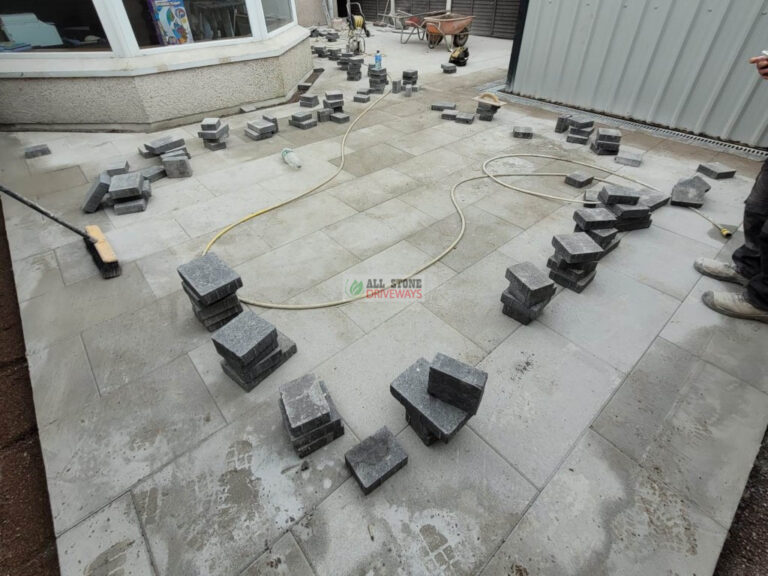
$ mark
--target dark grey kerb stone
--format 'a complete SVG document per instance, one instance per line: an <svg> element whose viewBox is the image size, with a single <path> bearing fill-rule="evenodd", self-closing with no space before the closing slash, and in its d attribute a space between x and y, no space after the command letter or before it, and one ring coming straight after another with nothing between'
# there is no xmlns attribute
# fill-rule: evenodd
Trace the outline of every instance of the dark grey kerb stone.
<svg viewBox="0 0 768 576"><path fill-rule="evenodd" d="M444 110L441 114L441 119L450 120L455 121L458 114L459 113L455 110Z"/></svg>
<svg viewBox="0 0 768 576"><path fill-rule="evenodd" d="M237 302L229 307L220 310L216 312L209 312L205 309L200 310L193 307L193 311L198 320L205 326L208 326L216 324L225 319L232 319L243 311L242 306L238 300Z"/></svg>
<svg viewBox="0 0 768 576"><path fill-rule="evenodd" d="M417 412L425 418L425 424L438 439L447 442L461 429L471 416L468 412L443 401L428 393L430 363L425 359L421 358L397 377L390 385L390 391L395 398L409 410Z"/></svg>
<svg viewBox="0 0 768 576"><path fill-rule="evenodd" d="M269 139L273 137L275 133L265 133L261 134L247 128L244 131L245 136L254 141L259 141Z"/></svg>
<svg viewBox="0 0 768 576"><path fill-rule="evenodd" d="M167 177L172 178L179 178L188 177L193 174L191 164L187 158L183 156L177 156L179 157L163 158L163 165L166 171Z"/></svg>
<svg viewBox="0 0 768 576"><path fill-rule="evenodd" d="M340 112L335 112L329 116L332 122L340 124L347 123L350 121L350 115Z"/></svg>
<svg viewBox="0 0 768 576"><path fill-rule="evenodd" d="M482 399L487 379L488 373L438 352L430 366L428 384L428 393L437 398L467 412L472 415L476 414Z"/></svg>
<svg viewBox="0 0 768 576"><path fill-rule="evenodd" d="M201 131L215 131L219 129L221 125L221 121L220 118L204 118L201 123Z"/></svg>
<svg viewBox="0 0 768 576"><path fill-rule="evenodd" d="M704 196L712 187L698 175L693 177L679 180L672 190L671 201L672 205L688 207L701 207L704 203Z"/></svg>
<svg viewBox="0 0 768 576"><path fill-rule="evenodd" d="M244 379L227 361L223 360L221 364L224 372L228 376L244 390L249 392L274 372L296 353L297 349L295 342L280 332L278 332L277 345L277 350L278 354L270 356L262 361L271 367L261 369L261 366L250 366L250 372L259 374L251 379Z"/></svg>
<svg viewBox="0 0 768 576"><path fill-rule="evenodd" d="M554 293L555 289L554 283L549 279L547 275L531 262L524 262L510 266L506 271L505 276L510 283L509 290L524 305L529 307L540 302L550 299Z"/></svg>
<svg viewBox="0 0 768 576"><path fill-rule="evenodd" d="M596 129L596 141L601 142L620 143L622 136L621 132L617 129L601 128Z"/></svg>
<svg viewBox="0 0 768 576"><path fill-rule="evenodd" d="M568 131L570 123L571 115L563 115L557 118L555 132L558 133L564 133Z"/></svg>
<svg viewBox="0 0 768 576"><path fill-rule="evenodd" d="M601 202L606 205L617 204L635 205L639 202L640 194L638 191L627 187L613 184L605 184L599 193L598 197Z"/></svg>
<svg viewBox="0 0 768 576"><path fill-rule="evenodd" d="M710 162L712 163L700 164L697 171L708 177L715 179L727 179L735 176L736 170L731 169L720 163L716 162Z"/></svg>
<svg viewBox="0 0 768 576"><path fill-rule="evenodd" d="M590 175L586 174L582 172L577 171L566 175L565 180L566 184L579 189L588 186L594 182L594 177Z"/></svg>
<svg viewBox="0 0 768 576"><path fill-rule="evenodd" d="M369 96L371 95L356 94L354 97L354 102L359 103L366 103L370 102L371 97Z"/></svg>
<svg viewBox="0 0 768 576"><path fill-rule="evenodd" d="M331 421L331 413L325 390L321 386L315 375L311 373L282 385L280 389L280 397L285 410L287 427L290 433L296 436L305 434Z"/></svg>
<svg viewBox="0 0 768 576"><path fill-rule="evenodd" d="M342 91L335 90L333 91L325 91L325 99L329 101L343 101L344 95Z"/></svg>
<svg viewBox="0 0 768 576"><path fill-rule="evenodd" d="M232 294L209 305L203 305L191 290L186 283L182 283L182 287L189 298L194 310L199 313L205 319L209 318L224 311L234 307L239 304L239 300L236 294Z"/></svg>
<svg viewBox="0 0 768 576"><path fill-rule="evenodd" d="M539 316L551 299L548 299L531 306L527 306L519 300L512 294L508 291L504 291L501 296L501 301L503 305L502 313L514 319L522 324L527 325Z"/></svg>
<svg viewBox="0 0 768 576"><path fill-rule="evenodd" d="M594 121L580 116L571 117L569 122L570 126L580 129L585 129L594 127Z"/></svg>
<svg viewBox="0 0 768 576"><path fill-rule="evenodd" d="M171 150L185 146L185 139L171 136L165 136L145 144L145 149L156 155L159 155Z"/></svg>
<svg viewBox="0 0 768 576"><path fill-rule="evenodd" d="M108 175L113 176L127 173L129 170L129 163L127 160L111 162L104 170Z"/></svg>
<svg viewBox="0 0 768 576"><path fill-rule="evenodd" d="M279 124L278 117L275 115L266 114L262 116L262 119L274 125L274 132L277 133L279 132Z"/></svg>
<svg viewBox="0 0 768 576"><path fill-rule="evenodd" d="M468 124L472 124L475 119L475 114L467 113L460 113L456 115L455 120L457 123Z"/></svg>
<svg viewBox="0 0 768 576"><path fill-rule="evenodd" d="M227 148L227 144L226 140L203 140L204 147L209 150L214 151L222 150Z"/></svg>
<svg viewBox="0 0 768 576"><path fill-rule="evenodd" d="M515 138L528 139L532 139L533 135L533 129L530 127L513 127L513 137Z"/></svg>
<svg viewBox="0 0 768 576"><path fill-rule="evenodd" d="M622 150L620 149L618 154L614 158L614 162L623 165L633 167L639 167L642 163L642 155L641 153L628 150Z"/></svg>
<svg viewBox="0 0 768 576"><path fill-rule="evenodd" d="M325 122L330 121L330 118L333 113L333 110L329 108L324 108L316 112L317 122Z"/></svg>
<svg viewBox="0 0 768 576"><path fill-rule="evenodd" d="M143 175L139 172L134 172L130 173L116 175L111 177L109 189L109 193L112 199L117 201L122 200L126 200L141 197L143 186Z"/></svg>
<svg viewBox="0 0 768 576"><path fill-rule="evenodd" d="M240 276L214 253L210 252L178 267L177 271L183 281L191 290L203 306L209 305L236 292L243 284Z"/></svg>
<svg viewBox="0 0 768 576"><path fill-rule="evenodd" d="M606 142L594 139L591 142L591 149L595 152L599 154L606 153L610 153L602 155L616 155L620 149L620 143L610 142Z"/></svg>
<svg viewBox="0 0 768 576"><path fill-rule="evenodd" d="M153 182L166 177L166 172L164 167L160 165L156 165L145 168L140 171L146 181Z"/></svg>
<svg viewBox="0 0 768 576"><path fill-rule="evenodd" d="M603 229L585 230L578 225L576 225L574 231L577 232L585 232L599 245L604 249L616 238L618 231L615 227Z"/></svg>
<svg viewBox="0 0 768 576"><path fill-rule="evenodd" d="M291 119L295 122L304 122L312 119L312 112L299 112L292 114Z"/></svg>
<svg viewBox="0 0 768 576"><path fill-rule="evenodd" d="M199 137L205 140L218 140L227 137L229 134L229 124L222 124L218 129L210 131L198 131L198 137Z"/></svg>
<svg viewBox="0 0 768 576"><path fill-rule="evenodd" d="M549 257L547 261L547 267L551 270L559 271L569 275L574 279L578 279L593 271L597 268L598 261L575 264L569 264L561 257L556 254Z"/></svg>
<svg viewBox="0 0 768 576"><path fill-rule="evenodd" d="M564 287L572 290L577 293L581 293L594 279L597 271L593 271L587 275L579 279L574 281L572 277L562 271L554 270L550 270L550 276L555 282Z"/></svg>
<svg viewBox="0 0 768 576"><path fill-rule="evenodd" d="M603 249L590 237L585 233L575 233L571 234L556 235L551 239L557 255L561 256L567 262L571 264L595 261L599 259Z"/></svg>
<svg viewBox="0 0 768 576"><path fill-rule="evenodd" d="M617 218L615 214L610 209L600 207L594 208L579 208L574 211L573 217L575 221L584 231L600 229L613 228Z"/></svg>
<svg viewBox="0 0 768 576"><path fill-rule="evenodd" d="M266 353L275 349L277 337L277 330L272 324L252 311L247 310L212 336L212 340L216 350L223 358L237 366L245 366L258 359Z"/></svg>
<svg viewBox="0 0 768 576"><path fill-rule="evenodd" d="M668 204L672 195L644 189L641 192L639 203L648 207L652 212Z"/></svg>
<svg viewBox="0 0 768 576"><path fill-rule="evenodd" d="M599 200L599 191L595 189L584 190L584 208L593 208L598 206Z"/></svg>
<svg viewBox="0 0 768 576"><path fill-rule="evenodd" d="M277 124L263 119L258 119L251 121L247 122L247 128L259 134L265 134L267 133L272 134L277 132ZM311 119L311 113L310 116Z"/></svg>
<svg viewBox="0 0 768 576"><path fill-rule="evenodd" d="M652 220L650 214L647 218L638 218L622 220L617 221L616 228L621 232L631 231L636 230L648 228L652 225Z"/></svg>
<svg viewBox="0 0 768 576"><path fill-rule="evenodd" d="M431 104L431 110L435 111L454 110L456 109L456 103L450 102L436 102Z"/></svg>
<svg viewBox="0 0 768 576"><path fill-rule="evenodd" d="M410 411L406 409L406 421L411 427L416 435L417 435L424 445L430 446L439 439L430 431L430 430L426 423L425 418L415 411Z"/></svg>
<svg viewBox="0 0 768 576"><path fill-rule="evenodd" d="M145 197L115 203L113 207L114 213L117 215L122 215L142 212L146 210L148 201Z"/></svg>
<svg viewBox="0 0 768 576"><path fill-rule="evenodd" d="M313 445L316 441L333 433L339 433L337 437L343 435L344 431L343 423L340 415L323 381L317 382L324 394L330 410L330 420L326 423L320 425L305 433L296 434L292 432L289 420L282 397L278 398L279 407L283 418L283 422L288 433L292 445L296 450Z"/></svg>
<svg viewBox="0 0 768 576"><path fill-rule="evenodd" d="M569 130L569 134L574 136L585 137L590 137L594 131L594 128L591 127L582 129L582 128L571 127Z"/></svg>
<svg viewBox="0 0 768 576"><path fill-rule="evenodd" d="M569 134L566 139L567 142L576 144L585 145L588 143L589 138L586 136L578 136L573 134Z"/></svg>
<svg viewBox="0 0 768 576"><path fill-rule="evenodd" d="M636 205L616 204L608 206L608 210L614 213L619 220L626 220L640 218L647 218L650 214L650 208L642 203Z"/></svg>
<svg viewBox="0 0 768 576"><path fill-rule="evenodd" d="M46 155L50 155L51 153L49 146L46 144L39 144L41 145L36 145L25 148L24 155L25 153L25 158L30 159Z"/></svg>
<svg viewBox="0 0 768 576"><path fill-rule="evenodd" d="M102 172L99 176L99 179L92 184L86 195L86 199L81 209L86 213L92 213L98 210L105 195L108 191L110 186L111 178L106 172Z"/></svg>
<svg viewBox="0 0 768 576"><path fill-rule="evenodd" d="M300 106L305 107L313 107L319 105L320 101L318 95L304 95L300 97Z"/></svg>
<svg viewBox="0 0 768 576"><path fill-rule="evenodd" d="M370 493L407 464L408 456L387 427L383 427L351 449L345 455L345 461L365 495Z"/></svg>

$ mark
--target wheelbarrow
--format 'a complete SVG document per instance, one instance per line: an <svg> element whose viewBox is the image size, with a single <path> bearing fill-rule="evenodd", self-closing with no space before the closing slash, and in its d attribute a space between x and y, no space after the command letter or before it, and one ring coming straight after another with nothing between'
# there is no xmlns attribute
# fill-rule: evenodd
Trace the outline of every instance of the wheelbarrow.
<svg viewBox="0 0 768 576"><path fill-rule="evenodd" d="M435 48L445 39L446 46L449 51L462 46L466 45L469 37L470 28L475 16L467 16L449 12L441 15L433 16L428 16L424 18L424 24L428 45L430 49ZM452 37L452 41L450 44L447 39L448 35Z"/></svg>
<svg viewBox="0 0 768 576"><path fill-rule="evenodd" d="M406 12L398 10L396 16L396 22L401 34L400 39L401 44L407 44L414 34L415 34L419 40L424 40L426 37L425 18L438 16L448 13L444 10L418 14L410 14Z"/></svg>

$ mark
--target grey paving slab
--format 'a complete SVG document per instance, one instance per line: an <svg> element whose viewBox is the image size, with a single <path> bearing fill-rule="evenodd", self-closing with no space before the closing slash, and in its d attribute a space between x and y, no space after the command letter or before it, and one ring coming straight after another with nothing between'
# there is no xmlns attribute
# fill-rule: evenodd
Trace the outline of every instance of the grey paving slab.
<svg viewBox="0 0 768 576"><path fill-rule="evenodd" d="M179 291L158 300L139 310L115 317L83 332L83 340L91 362L99 389L103 394L141 377L195 348L211 336L194 317L189 300L183 292Z"/></svg>
<svg viewBox="0 0 768 576"><path fill-rule="evenodd" d="M455 213L455 208L451 200L451 191L455 182L462 179L481 175L480 171L474 168L465 168L460 170L450 179L436 179L427 183L421 183L399 197L404 202L437 219L442 219ZM492 194L498 190L487 180L474 180L460 186L456 189L456 197L458 204L464 208L475 203L487 196Z"/></svg>
<svg viewBox="0 0 768 576"><path fill-rule="evenodd" d="M651 225L648 229L635 231L622 239L621 247L602 259L601 264L630 276L679 300L684 300L700 277L691 264L698 256L713 257L718 253L716 248Z"/></svg>
<svg viewBox="0 0 768 576"><path fill-rule="evenodd" d="M402 162L393 167L398 171L424 183L447 177L448 175L465 167L471 160L453 151L449 148L436 149L414 157L406 161Z"/></svg>
<svg viewBox="0 0 768 576"><path fill-rule="evenodd" d="M328 189L328 193L358 211L363 211L414 189L418 186L415 180L391 168L384 168L379 170Z"/></svg>
<svg viewBox="0 0 768 576"><path fill-rule="evenodd" d="M426 129L399 136L390 140L389 143L393 146L413 155L418 155L447 145L461 139L461 135L454 133L450 134L443 131L430 127Z"/></svg>
<svg viewBox="0 0 768 576"><path fill-rule="evenodd" d="M573 222L572 217L573 209L571 205L560 208L534 225L517 235L508 242L498 248L499 251L517 261L530 261L539 266L544 266L547 260L553 253L552 237L557 234L567 233L573 231Z"/></svg>
<svg viewBox="0 0 768 576"><path fill-rule="evenodd" d="M359 150L350 154L346 155L344 169L355 176L363 176L387 167L400 164L412 158L413 155L403 150L386 143L380 143L380 144ZM329 161L336 166L340 164L340 157Z"/></svg>
<svg viewBox="0 0 768 576"><path fill-rule="evenodd" d="M182 227L174 221L160 218L156 220L148 219L127 227L113 230L105 234L121 262L130 262L181 243L189 239ZM151 243L146 240L152 238Z"/></svg>
<svg viewBox="0 0 768 576"><path fill-rule="evenodd" d="M595 433L589 432L583 438L483 572L484 576L509 573L560 576L587 574L618 574L629 576L649 574L708 574L713 571L727 531L666 486L655 481L639 466Z"/></svg>
<svg viewBox="0 0 768 576"><path fill-rule="evenodd" d="M8 241L11 252L12 261L23 260L31 256L41 254L69 243L78 238L71 231L49 220L41 221L7 228ZM102 231L108 232L109 228L102 227Z"/></svg>
<svg viewBox="0 0 768 576"><path fill-rule="evenodd" d="M16 287L17 299L21 302L63 286L63 280L59 269L54 251L47 251L13 263L14 275Z"/></svg>
<svg viewBox="0 0 768 576"><path fill-rule="evenodd" d="M36 298L23 302L20 306L26 346L28 354L33 354L49 346L58 340L73 335L123 313L139 309L153 300L152 293L135 264L129 264L122 267L122 275L106 283L101 277L93 277L76 284L52 290Z"/></svg>
<svg viewBox="0 0 768 576"><path fill-rule="evenodd" d="M552 213L560 207L562 203L533 196L504 188L494 185L496 192L480 200L476 205L492 214L496 215L521 228L527 229ZM533 178L506 178L501 181L526 189L536 191L545 191L551 179ZM546 193L552 193L548 189Z"/></svg>
<svg viewBox="0 0 768 576"><path fill-rule="evenodd" d="M291 303L307 303L336 300L349 297L346 290L349 281L355 280L367 283L368 279L380 279L390 283L392 278L401 278L421 267L430 260L428 256L404 240L349 268L291 299ZM388 319L396 315L413 302L413 297L400 300L375 301L364 299L344 305L339 309L365 332L369 332ZM438 263L417 276L422 282L422 287L424 298L431 291L442 285L445 281L456 274L453 270L441 263Z"/></svg>
<svg viewBox="0 0 768 576"><path fill-rule="evenodd" d="M121 575L125 574L146 575L154 574L149 556L130 494L125 494L95 514L61 536L57 541L59 564L62 576L72 576Z"/></svg>
<svg viewBox="0 0 768 576"><path fill-rule="evenodd" d="M502 306L499 300L499 294L509 285L504 276L506 270L513 262L506 256L495 250L494 252L447 281L442 285L426 295L424 305L437 316L460 332L487 352L492 350L521 325L501 313Z"/></svg>
<svg viewBox="0 0 768 576"><path fill-rule="evenodd" d="M314 576L314 573L291 533L287 532L282 537L247 568L239 576Z"/></svg>
<svg viewBox="0 0 768 576"><path fill-rule="evenodd" d="M92 402L79 411L40 429L40 437L44 455L55 528L57 533L63 532L119 496L137 481L163 466L223 425L223 419L189 359L182 358L164 366L130 386L123 387Z"/></svg>
<svg viewBox="0 0 768 576"><path fill-rule="evenodd" d="M38 426L42 427L66 415L76 412L87 403L99 397L99 393L80 334L61 339L49 347L28 356L29 372L34 394L35 410Z"/></svg>
<svg viewBox="0 0 768 576"><path fill-rule="evenodd" d="M318 231L237 266L236 270L241 274L245 287L242 292L243 296L254 295L274 301L284 301L357 263L358 259L352 254L322 232Z"/></svg>
<svg viewBox="0 0 768 576"><path fill-rule="evenodd" d="M181 265L189 262L200 255L210 238L206 237L198 237L139 259L136 263L156 297L161 298L180 289L180 279L176 270ZM265 245L260 245L256 242L249 243L257 253L260 250L265 251L269 248ZM217 245L213 252L220 254L219 246ZM231 263L229 259L224 260Z"/></svg>
<svg viewBox="0 0 768 576"><path fill-rule="evenodd" d="M464 270L513 238L523 230L479 208L471 206L464 210L467 229L462 241L457 247L443 258L442 262L458 272ZM457 236L460 228L460 222L457 215L452 215L441 220L421 231L414 234L408 238L409 242L434 258L445 250Z"/></svg>
<svg viewBox="0 0 768 576"><path fill-rule="evenodd" d="M719 282L708 278L702 277L662 331L661 336L707 361L763 391L768 393L768 368L764 360L768 352L768 325L755 322L748 322L732 318L716 313L705 306L701 300L701 295L707 290L738 292L742 289L738 286Z"/></svg>
<svg viewBox="0 0 768 576"><path fill-rule="evenodd" d="M313 513L291 529L318 575L370 573L385 574L469 574L477 571L507 535L535 493L532 487L474 434L468 431L458 436L448 445L437 444L425 447L409 427L397 438L409 456L409 463L374 492L366 497L352 480L348 481L322 503Z"/></svg>
<svg viewBox="0 0 768 576"><path fill-rule="evenodd" d="M482 358L483 353L478 347L419 304L413 304L315 369L316 375L325 381L331 395L346 423L359 437L366 437L386 424L395 434L406 425L402 407L389 393L389 384L420 356L431 358L439 351L473 365Z"/></svg>
<svg viewBox="0 0 768 576"><path fill-rule="evenodd" d="M312 371L317 366L356 341L364 333L338 308L305 311L301 312L272 310L262 314L297 343L297 353L287 362L249 393L245 395L241 388L223 373L220 364L221 359L209 340L188 354L226 419L230 422L265 400L277 402L277 390L278 386Z"/></svg>
<svg viewBox="0 0 768 576"><path fill-rule="evenodd" d="M760 445L768 418L768 396L659 337L654 343L594 423L593 428L623 452L631 457L659 480L673 487L724 526L729 525L735 512Z"/></svg>
<svg viewBox="0 0 768 576"><path fill-rule="evenodd" d="M222 429L193 450L143 481L134 490L139 517L148 540L159 576L196 574L221 575L236 574L247 567L273 544L296 522L348 478L343 455L357 440L350 432L304 459L308 466L304 469L294 451L282 423L277 402L255 406L251 414Z"/></svg>
<svg viewBox="0 0 768 576"><path fill-rule="evenodd" d="M604 267L599 272L587 290L580 294L566 290L550 303L540 321L562 335L624 372L629 372L677 309L679 301L624 275Z"/></svg>
<svg viewBox="0 0 768 576"><path fill-rule="evenodd" d="M476 415L468 425L538 487L543 487L575 443L622 381L624 374L541 324L536 322L518 329L477 366L489 373L485 396Z"/></svg>

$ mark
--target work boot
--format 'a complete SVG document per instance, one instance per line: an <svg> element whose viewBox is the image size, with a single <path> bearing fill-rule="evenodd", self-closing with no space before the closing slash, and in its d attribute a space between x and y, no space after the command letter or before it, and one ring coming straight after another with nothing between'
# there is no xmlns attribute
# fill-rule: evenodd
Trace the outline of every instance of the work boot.
<svg viewBox="0 0 768 576"><path fill-rule="evenodd" d="M717 292L707 291L702 296L702 300L708 307L717 312L732 317L768 323L768 310L759 309L747 301L744 294L737 294L726 292Z"/></svg>
<svg viewBox="0 0 768 576"><path fill-rule="evenodd" d="M735 266L731 263L723 262L709 258L699 257L694 263L694 268L700 273L704 275L721 281L733 283L746 286L749 280L739 273Z"/></svg>

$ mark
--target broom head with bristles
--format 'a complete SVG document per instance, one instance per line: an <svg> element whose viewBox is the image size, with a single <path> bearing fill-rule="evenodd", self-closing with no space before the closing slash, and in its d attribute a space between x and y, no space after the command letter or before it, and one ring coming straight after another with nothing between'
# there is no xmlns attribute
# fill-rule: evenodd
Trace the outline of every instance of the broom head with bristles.
<svg viewBox="0 0 768 576"><path fill-rule="evenodd" d="M103 278L107 279L116 277L121 274L121 268L114 251L101 230L98 225L87 225L84 230L90 237L84 240L88 251L91 255Z"/></svg>

